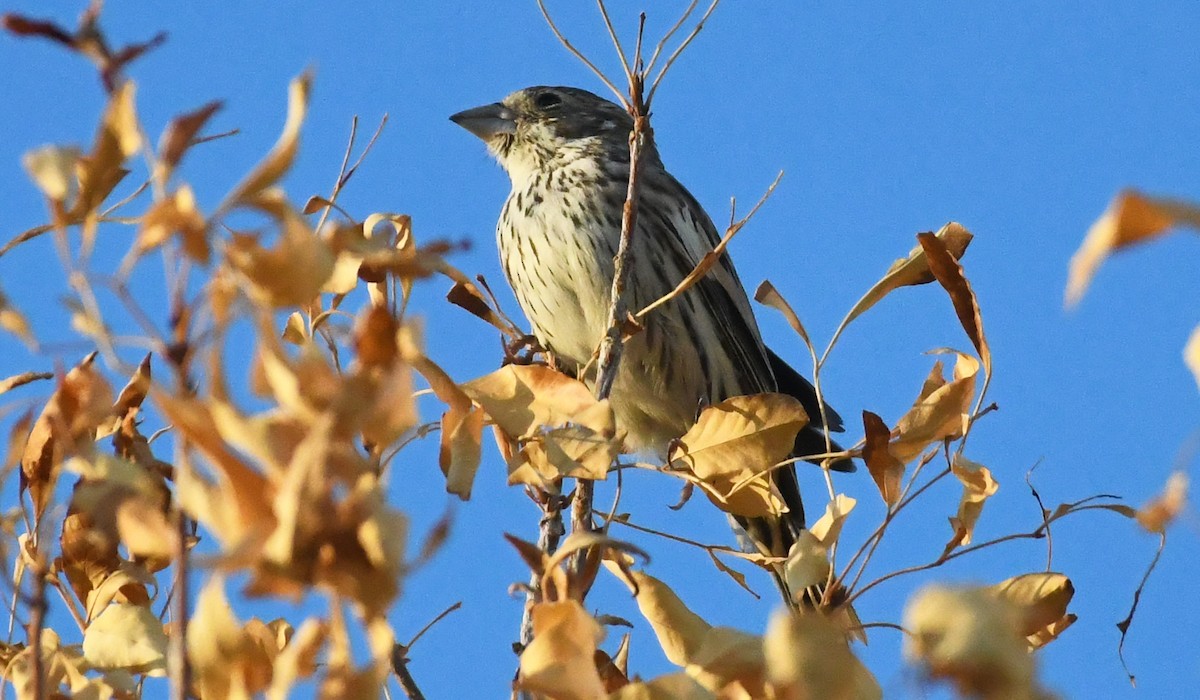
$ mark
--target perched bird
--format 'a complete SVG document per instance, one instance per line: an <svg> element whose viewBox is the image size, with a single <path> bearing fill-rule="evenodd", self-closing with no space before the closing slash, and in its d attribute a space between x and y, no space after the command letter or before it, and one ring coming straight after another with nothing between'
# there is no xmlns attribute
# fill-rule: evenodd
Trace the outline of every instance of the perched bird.
<svg viewBox="0 0 1200 700"><path fill-rule="evenodd" d="M503 269L540 345L554 354L560 369L574 374L587 367L605 332L630 167L628 138L634 121L623 107L579 88L539 86L516 91L502 101L455 114L450 119L484 141L513 183L496 228ZM610 397L619 425L626 431L629 448L664 456L671 441L686 432L702 407L734 396L778 391L798 397L811 419L794 444L796 456L826 452L820 407L813 386L764 345L745 290L727 254L706 276L679 297L647 316L644 329L627 341ZM665 168L652 141L646 141L639 169L639 204L625 291L628 308L638 310L670 292L720 240L720 235L699 203ZM794 468L775 470L771 476L789 510L779 518L738 518L735 524L759 552L784 557L806 523ZM843 423L835 411L826 406L827 429L840 432ZM853 463L843 459L831 467L852 471ZM595 381L593 361L583 381ZM774 577L790 600L780 571Z"/></svg>

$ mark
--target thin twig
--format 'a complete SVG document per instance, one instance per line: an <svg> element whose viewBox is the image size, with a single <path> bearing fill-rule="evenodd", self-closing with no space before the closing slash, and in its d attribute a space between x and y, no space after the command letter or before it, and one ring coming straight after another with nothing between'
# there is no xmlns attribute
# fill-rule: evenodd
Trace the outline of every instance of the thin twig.
<svg viewBox="0 0 1200 700"><path fill-rule="evenodd" d="M610 38L618 55L628 84L632 85L634 81L634 72L631 68L622 45L613 25L604 0L597 0L598 7L603 19ZM640 49L637 53L640 57ZM639 31L639 42L641 35Z"/></svg>
<svg viewBox="0 0 1200 700"><path fill-rule="evenodd" d="M408 659L404 653L404 647L400 645L396 645L393 650L391 661L392 667L401 688L409 700L424 700L424 696L407 667Z"/></svg>
<svg viewBox="0 0 1200 700"><path fill-rule="evenodd" d="M32 595L29 605L31 615L28 630L28 638L33 665L32 680L32 697L36 700L44 700L46 696L46 670L43 657L42 636L48 604L45 595L46 572L43 556L39 550L34 557Z"/></svg>
<svg viewBox="0 0 1200 700"><path fill-rule="evenodd" d="M571 53L594 73L616 96L623 106L630 109L625 94L589 59L566 39L553 20L544 4L544 0L537 0L539 8L545 20L558 41Z"/></svg>
<svg viewBox="0 0 1200 700"><path fill-rule="evenodd" d="M646 98L647 106L651 103L656 92L667 72L678 58L702 30L707 20L719 4L721 0L714 0L691 32L670 56L655 78ZM690 8L686 13L690 14Z"/></svg>

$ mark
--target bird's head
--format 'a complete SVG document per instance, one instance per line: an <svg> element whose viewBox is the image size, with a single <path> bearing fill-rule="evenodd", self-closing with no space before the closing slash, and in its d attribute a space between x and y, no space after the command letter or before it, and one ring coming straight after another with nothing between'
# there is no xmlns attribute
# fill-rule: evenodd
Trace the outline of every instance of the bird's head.
<svg viewBox="0 0 1200 700"><path fill-rule="evenodd" d="M578 88L537 86L523 89L513 93L501 101L454 114L450 119L484 141L515 183L529 172L562 166L580 158L604 156L628 159L628 137L633 125L632 119L622 106Z"/></svg>

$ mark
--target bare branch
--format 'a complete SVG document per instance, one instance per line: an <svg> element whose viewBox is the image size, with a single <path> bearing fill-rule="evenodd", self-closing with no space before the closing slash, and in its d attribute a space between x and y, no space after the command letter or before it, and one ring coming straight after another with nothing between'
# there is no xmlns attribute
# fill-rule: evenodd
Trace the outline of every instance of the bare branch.
<svg viewBox="0 0 1200 700"><path fill-rule="evenodd" d="M581 52L571 44L557 27L546 8L543 0L537 0L540 11L555 36L562 45L579 60L583 63L615 94L622 105L629 108L626 97L604 74L601 70L597 67Z"/></svg>
<svg viewBox="0 0 1200 700"><path fill-rule="evenodd" d="M678 58L702 30L706 22L721 1L714 0L688 36L672 54L654 79L646 99L647 107L651 103L656 92L667 72Z"/></svg>

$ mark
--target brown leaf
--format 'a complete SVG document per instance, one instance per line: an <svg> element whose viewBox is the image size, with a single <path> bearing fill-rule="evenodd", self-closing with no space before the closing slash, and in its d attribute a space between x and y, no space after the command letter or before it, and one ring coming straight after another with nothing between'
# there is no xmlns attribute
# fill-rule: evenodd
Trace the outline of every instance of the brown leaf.
<svg viewBox="0 0 1200 700"><path fill-rule="evenodd" d="M266 303L274 307L303 306L321 293L323 287L334 271L334 255L327 243L313 232L306 221L275 191L268 191L256 202L268 207L281 232L275 247L268 249L261 246L256 235L235 233L227 245L226 252L230 265L251 283L250 288Z"/></svg>
<svg viewBox="0 0 1200 700"><path fill-rule="evenodd" d="M482 432L484 424L484 413L474 406L470 398L441 368L426 357L414 352L413 366L429 383L434 392L449 407L442 417L439 464L447 480L447 491L465 500L469 500L475 475L481 460L482 452Z"/></svg>
<svg viewBox="0 0 1200 700"><path fill-rule="evenodd" d="M478 289L476 285L466 280L457 280L446 296L447 301L465 310L488 323L510 337L518 337L522 334L499 313L491 307L489 302Z"/></svg>
<svg viewBox="0 0 1200 700"><path fill-rule="evenodd" d="M982 318L977 299L958 259L961 254L957 255L950 251L942 239L931 234L923 233L918 235L918 240L927 257L930 270L949 295L961 324L976 350L981 361L985 375L990 377L992 361L990 350L984 334Z"/></svg>
<svg viewBox="0 0 1200 700"><path fill-rule="evenodd" d="M935 280L935 275L931 272L925 250L918 244L906 258L895 261L882 279L873 286L855 305L847 315L843 325L847 324L869 309L891 292L901 287L926 284ZM953 222L945 224L935 235L944 242L946 248L955 259L962 257L971 241L972 235L959 224Z"/></svg>
<svg viewBox="0 0 1200 700"><path fill-rule="evenodd" d="M661 676L649 681L638 681L625 686L608 696L608 700L716 700L717 695L700 684L684 672Z"/></svg>
<svg viewBox="0 0 1200 700"><path fill-rule="evenodd" d="M29 489L35 505L35 512L40 515L52 496L60 465L65 456L89 449L99 426L110 414L112 406L112 390L94 366L96 354L92 353L63 377L32 428L22 458L21 487Z"/></svg>
<svg viewBox="0 0 1200 700"><path fill-rule="evenodd" d="M1189 482L1188 474L1181 471L1175 471L1169 478L1162 494L1154 498L1137 511L1136 519L1141 526L1149 532L1156 533L1164 533L1167 527L1178 515L1186 505Z"/></svg>
<svg viewBox="0 0 1200 700"><path fill-rule="evenodd" d="M184 253L194 261L204 264L208 264L211 254L207 232L207 223L204 217L196 208L194 195L190 187L184 185L153 204L143 217L130 262L157 248L174 235L179 235Z"/></svg>
<svg viewBox="0 0 1200 700"><path fill-rule="evenodd" d="M1071 259L1066 292L1066 306L1071 307L1081 299L1100 264L1111 252L1153 239L1174 226L1185 225L1200 230L1200 207L1188 202L1147 196L1134 190L1124 190L1111 202L1108 209L1090 228L1082 244Z"/></svg>
<svg viewBox="0 0 1200 700"><path fill-rule="evenodd" d="M609 468L620 452L621 443L616 438L615 418L608 400L603 400L576 413L571 423L561 426L546 428L539 434L527 440L525 445L508 463L510 485L521 483L544 487L563 477L604 480Z"/></svg>
<svg viewBox="0 0 1200 700"><path fill-rule="evenodd" d="M768 480L759 477L790 455L797 433L809 420L798 400L790 396L767 393L749 396L734 397L704 409L696 423L679 439L677 449L669 456L671 468L692 474L714 504L727 512L747 517L760 517L781 512L784 506Z"/></svg>
<svg viewBox="0 0 1200 700"><path fill-rule="evenodd" d="M90 250L90 239L94 232L97 216L97 209L128 172L121 167L127 159L139 151L142 145L142 138L134 103L135 88L132 81L126 81L112 94L91 150L82 160L78 170L79 192L68 218L70 222L89 221L85 227L85 248Z"/></svg>
<svg viewBox="0 0 1200 700"><path fill-rule="evenodd" d="M165 185L185 153L192 144L197 135L207 122L224 104L220 101L212 101L193 111L181 115L171 120L160 138L158 159L155 163L155 176L161 184Z"/></svg>
<svg viewBox="0 0 1200 700"><path fill-rule="evenodd" d="M901 492L901 484L905 464L891 454L889 447L891 431L877 414L864 410L863 415L865 442L863 449L863 458L874 481L884 501L889 507L895 505L899 500Z"/></svg>
<svg viewBox="0 0 1200 700"><path fill-rule="evenodd" d="M801 337L805 344L811 348L811 342L807 333L798 316L789 304L769 281L763 281L756 290L754 297L756 301L771 307L782 313L794 331Z"/></svg>
<svg viewBox="0 0 1200 700"><path fill-rule="evenodd" d="M604 634L604 629L574 600L537 603L532 610L533 640L521 654L518 684L522 689L564 700L592 700L606 696L606 691L593 659Z"/></svg>

